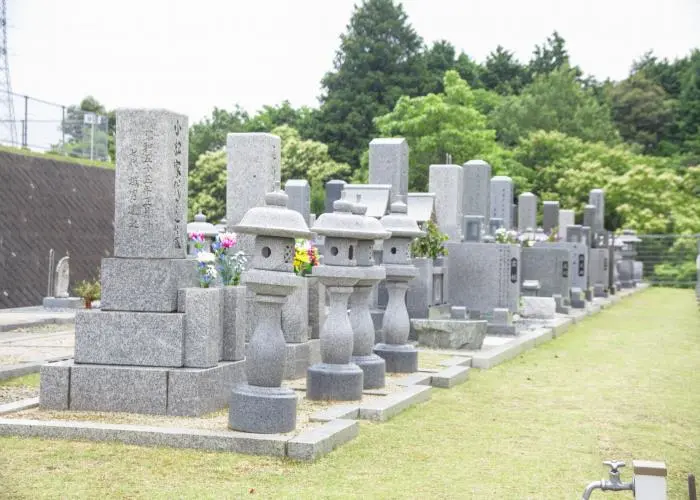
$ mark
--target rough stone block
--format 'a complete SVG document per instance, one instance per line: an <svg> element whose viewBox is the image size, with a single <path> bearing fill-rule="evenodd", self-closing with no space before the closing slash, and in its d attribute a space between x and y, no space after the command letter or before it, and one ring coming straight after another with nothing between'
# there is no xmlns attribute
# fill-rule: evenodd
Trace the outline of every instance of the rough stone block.
<svg viewBox="0 0 700 500"><path fill-rule="evenodd" d="M294 459L301 460L314 460L330 452L337 447L354 438L359 434L359 425L357 421L351 420L333 420L319 427L309 429L301 433L287 442L287 456Z"/></svg>
<svg viewBox="0 0 700 500"><path fill-rule="evenodd" d="M409 150L408 142L403 138L376 138L371 141L369 145L369 182L372 184L391 184L392 188L392 196L408 194Z"/></svg>
<svg viewBox="0 0 700 500"><path fill-rule="evenodd" d="M155 368L128 366L116 366L73 364L71 368L70 381L70 409L81 411L102 411L125 412L152 414L166 414L167 408L167 392L168 370L163 368Z"/></svg>
<svg viewBox="0 0 700 500"><path fill-rule="evenodd" d="M522 304L521 311L521 315L526 318L549 319L555 317L556 311L556 303L553 297L543 297L523 296L521 298Z"/></svg>
<svg viewBox="0 0 700 500"><path fill-rule="evenodd" d="M42 365L40 369L40 393L39 398L41 407L46 409L55 410L69 410L70 380L70 366L72 362L63 362L53 363Z"/></svg>
<svg viewBox="0 0 700 500"><path fill-rule="evenodd" d="M243 286L229 286L221 288L221 312L223 323L222 360L229 361L237 361L245 358L245 349L246 333L248 318L248 302L246 298L247 287Z"/></svg>
<svg viewBox="0 0 700 500"><path fill-rule="evenodd" d="M178 289L198 286L197 263L194 259L153 259L131 258L103 258L101 269L101 310L152 312L172 312L177 311Z"/></svg>
<svg viewBox="0 0 700 500"><path fill-rule="evenodd" d="M245 361L236 361L234 362L223 362L212 368L199 369L193 368L174 369L168 371L168 386L167 411L168 415L189 416L197 416L219 410L227 406L229 401L232 388L241 383L245 382Z"/></svg>
<svg viewBox="0 0 700 500"><path fill-rule="evenodd" d="M184 314L177 313L128 312L87 310L77 312L75 331L75 363L173 367L183 367L184 341Z"/></svg>
<svg viewBox="0 0 700 500"><path fill-rule="evenodd" d="M223 341L223 326L221 312L221 296L219 288L185 288L179 290L178 307L179 312L184 313L184 355L183 362L185 367L207 368L215 366L221 358Z"/></svg>
<svg viewBox="0 0 700 500"><path fill-rule="evenodd" d="M162 258L184 258L186 254L186 224L188 185L188 117L164 110L120 109L116 113L116 156L115 189L114 251L116 257Z"/></svg>
<svg viewBox="0 0 700 500"><path fill-rule="evenodd" d="M455 320L431 320L411 319L412 327L417 331L419 344L425 346L433 348L450 349L464 349L477 350L481 348L487 329L487 321Z"/></svg>

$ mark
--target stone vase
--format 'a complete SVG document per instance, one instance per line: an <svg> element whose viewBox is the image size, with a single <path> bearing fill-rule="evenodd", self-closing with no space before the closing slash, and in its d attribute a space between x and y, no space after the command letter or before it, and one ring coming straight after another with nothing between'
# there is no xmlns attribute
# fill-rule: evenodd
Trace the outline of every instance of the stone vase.
<svg viewBox="0 0 700 500"><path fill-rule="evenodd" d="M309 340L309 289L312 284L311 280L317 278L309 278L305 277L302 281L302 285L295 289L282 308L282 329L286 343L302 343Z"/></svg>
<svg viewBox="0 0 700 500"><path fill-rule="evenodd" d="M246 333L248 318L248 309L249 303L246 297L247 286L239 285L234 286L226 286L219 289L221 294L221 315L223 322L223 335L221 359L225 361L236 361L244 359L245 355L245 349Z"/></svg>

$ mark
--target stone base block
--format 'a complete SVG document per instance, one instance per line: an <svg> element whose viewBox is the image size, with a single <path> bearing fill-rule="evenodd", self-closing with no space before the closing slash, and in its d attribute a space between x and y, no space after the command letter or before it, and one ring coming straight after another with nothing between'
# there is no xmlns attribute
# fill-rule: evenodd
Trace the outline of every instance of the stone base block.
<svg viewBox="0 0 700 500"><path fill-rule="evenodd" d="M551 297L521 296L521 315L526 318L549 319L555 317L556 311L556 305L555 300Z"/></svg>
<svg viewBox="0 0 700 500"><path fill-rule="evenodd" d="M350 361L361 368L364 374L363 381L363 385L364 389L374 389L383 388L385 385L385 381L386 363L384 359L376 355L372 354L367 356L352 356Z"/></svg>
<svg viewBox="0 0 700 500"><path fill-rule="evenodd" d="M200 369L192 368L174 369L168 371L168 377L167 414L181 416L197 416L217 411L227 406L232 388L246 381L245 360L231 362L223 362L212 368Z"/></svg>
<svg viewBox="0 0 700 500"><path fill-rule="evenodd" d="M177 313L126 312L86 310L76 312L75 339L75 363L147 366L156 367L183 367L184 339L184 314Z"/></svg>
<svg viewBox="0 0 700 500"><path fill-rule="evenodd" d="M386 372L391 373L412 373L418 371L418 352L416 348L409 344L402 345L384 344L377 344L374 349L375 354L383 358L386 363Z"/></svg>
<svg viewBox="0 0 700 500"><path fill-rule="evenodd" d="M234 430L246 432L266 434L292 432L296 426L296 418L297 396L292 389L277 387L265 387L251 386L247 384L241 384L232 390L229 409L229 427Z"/></svg>
<svg viewBox="0 0 700 500"><path fill-rule="evenodd" d="M321 363L309 367L307 373L307 398L311 400L324 400L347 401L360 400L362 396L364 375L362 370L356 365L351 363L346 365L330 364Z"/></svg>
<svg viewBox="0 0 700 500"><path fill-rule="evenodd" d="M432 320L412 319L411 323L413 327L418 333L418 344L433 348L478 350L481 349L487 328L487 322L483 321L443 319L441 320Z"/></svg>
<svg viewBox="0 0 700 500"><path fill-rule="evenodd" d="M183 288L178 291L178 312L185 313L184 344L184 351L183 362L185 367L209 368L217 365L222 356L223 342L223 325L221 313L221 293L219 288Z"/></svg>
<svg viewBox="0 0 700 500"><path fill-rule="evenodd" d="M195 259L156 259L134 258L103 258L101 269L101 309L106 310L152 312L175 312L178 306L178 289L198 286L197 263Z"/></svg>
<svg viewBox="0 0 700 500"><path fill-rule="evenodd" d="M43 307L48 308L73 309L79 309L84 306L84 302L82 298L78 297L68 297L64 298L48 297L44 297L42 303Z"/></svg>
<svg viewBox="0 0 700 500"><path fill-rule="evenodd" d="M244 361L221 363L213 368L199 369L185 368L175 369L129 366L78 364L70 361L42 366L41 382L42 406L51 409L67 409L81 411L103 411L186 416L198 416L222 409L227 405L232 387L245 381Z"/></svg>
<svg viewBox="0 0 700 500"><path fill-rule="evenodd" d="M587 302L591 302L593 299L593 290L590 289L590 288L586 288L584 292L585 299Z"/></svg>
<svg viewBox="0 0 700 500"><path fill-rule="evenodd" d="M289 380L303 378L306 374L307 368L311 365L310 360L310 342L304 342L302 343L290 343L286 344L286 355L284 375L284 379Z"/></svg>
<svg viewBox="0 0 700 500"><path fill-rule="evenodd" d="M39 398L41 407L45 409L56 410L69 410L70 370L70 362L61 362L42 365L40 369L40 393Z"/></svg>
<svg viewBox="0 0 700 500"><path fill-rule="evenodd" d="M70 367L70 409L81 411L99 411L122 412L149 414L167 414L167 396L168 370L164 368L153 368L126 366L86 365L79 365L75 364Z"/></svg>
<svg viewBox="0 0 700 500"><path fill-rule="evenodd" d="M245 358L245 350L246 332L248 317L248 302L246 299L246 293L247 287L243 286L226 286L221 289L221 312L223 323L223 337L222 360L231 361L237 361Z"/></svg>
<svg viewBox="0 0 700 500"><path fill-rule="evenodd" d="M583 291L579 288L572 288L570 294L571 292L571 307L578 309L585 309L586 305L585 297Z"/></svg>
<svg viewBox="0 0 700 500"><path fill-rule="evenodd" d="M604 285L596 285L594 286L593 295L594 297L603 298L607 298L608 296L608 292L605 288Z"/></svg>

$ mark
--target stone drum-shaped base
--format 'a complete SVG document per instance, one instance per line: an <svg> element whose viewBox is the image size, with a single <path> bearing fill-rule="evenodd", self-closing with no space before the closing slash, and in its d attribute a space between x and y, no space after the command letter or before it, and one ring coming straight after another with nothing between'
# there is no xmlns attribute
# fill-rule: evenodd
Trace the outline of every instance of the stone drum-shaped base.
<svg viewBox="0 0 700 500"><path fill-rule="evenodd" d="M418 371L418 352L416 348L409 344L404 345L382 344L377 344L374 350L376 354L384 359L386 363L386 372L391 373L412 373Z"/></svg>
<svg viewBox="0 0 700 500"><path fill-rule="evenodd" d="M364 375L362 369L354 364L333 364L319 363L308 368L307 373L307 398L311 400L322 400L349 401L360 400L362 396Z"/></svg>
<svg viewBox="0 0 700 500"><path fill-rule="evenodd" d="M383 388L385 385L385 381L386 363L383 358L373 354L365 356L352 356L350 361L360 367L364 374L363 381L364 379L363 385L364 389L374 389Z"/></svg>
<svg viewBox="0 0 700 500"><path fill-rule="evenodd" d="M246 432L267 434L274 433L284 433L293 431L296 426L296 416L297 396L292 389L281 387L261 387L242 384L233 389L230 402L229 415L229 427L234 430Z"/></svg>

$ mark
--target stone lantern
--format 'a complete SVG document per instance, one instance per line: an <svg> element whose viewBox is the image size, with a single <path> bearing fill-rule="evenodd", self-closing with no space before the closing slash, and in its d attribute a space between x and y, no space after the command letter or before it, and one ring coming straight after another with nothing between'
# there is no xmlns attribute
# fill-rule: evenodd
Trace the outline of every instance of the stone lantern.
<svg viewBox="0 0 700 500"><path fill-rule="evenodd" d="M322 214L313 227L313 231L325 238L323 253L323 263L313 269L312 276L318 277L329 293L330 310L320 333L320 346L322 362L311 366L307 371L307 398L311 400L359 400L362 396L364 371L351 361L354 347L353 331L347 311L349 298L353 292L353 287L361 279L373 276L371 268L357 266L359 251L368 252L369 247L358 248L358 238L370 239L375 237L375 233L367 230L363 217L352 213L353 204L342 198L333 203L334 212ZM365 254L362 259L369 258Z"/></svg>
<svg viewBox="0 0 700 500"><path fill-rule="evenodd" d="M265 206L252 208L234 229L239 232L255 235L255 243L250 270L244 274L243 279L247 287L254 293L257 311L255 328L248 347L246 361L247 383L234 388L231 396L229 414L229 427L235 430L259 433L284 433L295 429L297 397L293 390L281 387L285 367L286 345L281 326L281 311L284 303L295 288L302 285L302 279L293 272L293 264L296 238L310 239L312 235L300 213L287 209L288 196L276 185L276 191L265 195Z"/></svg>
<svg viewBox="0 0 700 500"><path fill-rule="evenodd" d="M407 205L400 201L396 201L391 206L391 212L380 220L385 229L391 233L391 237L384 242L383 265L386 271L386 286L389 297L383 320L384 343L377 344L374 352L386 360L386 371L392 373L410 373L418 370L417 351L412 345L407 343L410 329L410 322L406 304L406 295L408 284L418 273L416 267L411 263L410 246L413 239L424 235L414 220L407 215Z"/></svg>
<svg viewBox="0 0 700 500"><path fill-rule="evenodd" d="M219 232L216 226L208 222L206 216L201 211L194 216L194 222L188 223L186 228L188 235L192 233L203 233L205 238L204 251L211 251L211 245ZM189 241L188 250L188 255L195 255L196 251L193 242Z"/></svg>
<svg viewBox="0 0 700 500"><path fill-rule="evenodd" d="M362 204L359 194L351 212L362 219L361 229L366 232L366 237L358 237L357 248L357 262L358 270L364 271L365 275L356 284L350 298L350 322L353 330L354 340L351 361L359 366L364 371L364 381L363 385L365 389L374 389L384 387L385 383L385 360L373 353L373 349L375 341L375 331L369 303L374 285L386 277L385 268L375 265L374 256L374 248L375 240L383 240L389 238L391 234L383 228L381 224L376 218L366 216L367 206Z"/></svg>

